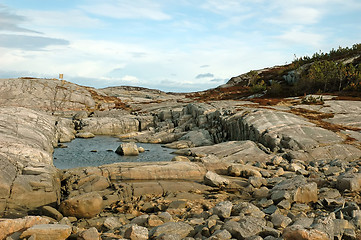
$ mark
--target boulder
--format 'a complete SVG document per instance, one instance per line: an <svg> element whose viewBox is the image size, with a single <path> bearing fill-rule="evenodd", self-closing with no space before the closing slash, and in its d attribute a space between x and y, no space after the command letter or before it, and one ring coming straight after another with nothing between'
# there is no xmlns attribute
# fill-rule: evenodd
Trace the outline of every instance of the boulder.
<svg viewBox="0 0 361 240"><path fill-rule="evenodd" d="M57 240L64 240L66 239L70 236L72 229L71 227L67 225L55 224L42 224L40 225L36 225L26 230L22 233L20 237L23 238L28 238L33 236L36 240L50 240L48 239Z"/></svg>
<svg viewBox="0 0 361 240"><path fill-rule="evenodd" d="M95 216L101 212L103 208L103 200L101 195L100 195L96 192L93 192L84 194L63 201L60 205L60 210L63 214L65 216L71 216L79 218L91 218Z"/></svg>
<svg viewBox="0 0 361 240"><path fill-rule="evenodd" d="M211 171L208 171L204 177L204 183L209 186L216 187L220 187L228 185L231 182L228 179L221 176Z"/></svg>
<svg viewBox="0 0 361 240"><path fill-rule="evenodd" d="M138 156L139 154L138 148L136 144L131 142L129 143L123 143L117 148L115 152L121 155L128 156Z"/></svg>

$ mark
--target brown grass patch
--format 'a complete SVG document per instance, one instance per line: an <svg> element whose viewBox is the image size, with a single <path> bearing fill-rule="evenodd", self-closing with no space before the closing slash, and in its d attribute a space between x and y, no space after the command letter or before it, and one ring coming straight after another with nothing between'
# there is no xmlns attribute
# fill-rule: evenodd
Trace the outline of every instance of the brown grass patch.
<svg viewBox="0 0 361 240"><path fill-rule="evenodd" d="M85 87L90 93L92 97L96 103L96 108L99 108L100 104L103 103L114 103L115 105L114 109L119 109L130 110L130 107L124 103L118 98L117 97L100 95L93 89L89 87Z"/></svg>
<svg viewBox="0 0 361 240"><path fill-rule="evenodd" d="M241 86L230 86L232 87L218 88L212 89L201 92L198 92L186 95L187 98L191 98L197 101L204 102L208 101L221 100L239 100L249 96L253 94L249 91L249 87Z"/></svg>

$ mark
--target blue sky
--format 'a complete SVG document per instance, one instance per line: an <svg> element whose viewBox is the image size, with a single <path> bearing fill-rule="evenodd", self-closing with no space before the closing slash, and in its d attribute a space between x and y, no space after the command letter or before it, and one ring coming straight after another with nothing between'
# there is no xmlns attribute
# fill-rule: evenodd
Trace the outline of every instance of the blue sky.
<svg viewBox="0 0 361 240"><path fill-rule="evenodd" d="M208 89L221 85L232 77L252 70L284 64L293 60L294 56L310 55L319 50L326 51L339 46L350 46L361 41L361 1L357 0L212 0L160 0L156 1L144 0L125 1L121 0L54 0L50 1L38 0L1 0L0 5L0 78L27 76L57 78L59 73L63 73L65 79L78 84L96 87L127 85L148 87L168 91L192 91Z"/></svg>

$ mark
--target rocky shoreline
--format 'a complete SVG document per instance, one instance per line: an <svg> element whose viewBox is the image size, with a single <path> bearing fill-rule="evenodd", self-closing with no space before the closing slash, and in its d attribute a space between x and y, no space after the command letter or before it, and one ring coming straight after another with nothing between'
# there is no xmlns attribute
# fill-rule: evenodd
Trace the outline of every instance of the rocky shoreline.
<svg viewBox="0 0 361 240"><path fill-rule="evenodd" d="M222 101L198 102L181 94L173 95L151 90L132 88L108 88L104 91L87 88L59 80L33 79L1 79L0 90L1 94L0 129L0 239L234 239L361 239L361 175L359 171L361 157L361 101L334 100L331 96L327 96L323 104L312 105L303 104L300 98L285 99L277 105L265 106L249 101ZM119 163L94 167L60 170L54 167L52 161L53 148L70 141L76 137L90 137L96 135L111 135L130 142L159 143L174 149L178 156L169 162L135 163Z"/></svg>

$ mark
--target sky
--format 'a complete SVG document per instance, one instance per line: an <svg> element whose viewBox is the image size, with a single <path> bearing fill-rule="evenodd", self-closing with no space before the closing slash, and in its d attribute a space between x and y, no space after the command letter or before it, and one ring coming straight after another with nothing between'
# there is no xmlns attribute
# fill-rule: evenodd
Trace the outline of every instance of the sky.
<svg viewBox="0 0 361 240"><path fill-rule="evenodd" d="M181 92L198 91L216 87L227 82L230 78L249 71L290 63L294 58L312 54L321 50L327 52L333 48L351 46L356 43L361 43L361 0L152 0L9 0L0 0L0 78L19 77L27 76L45 78L58 78L60 73L64 74L64 79L81 85L99 88L126 85L159 89L165 91Z"/></svg>

